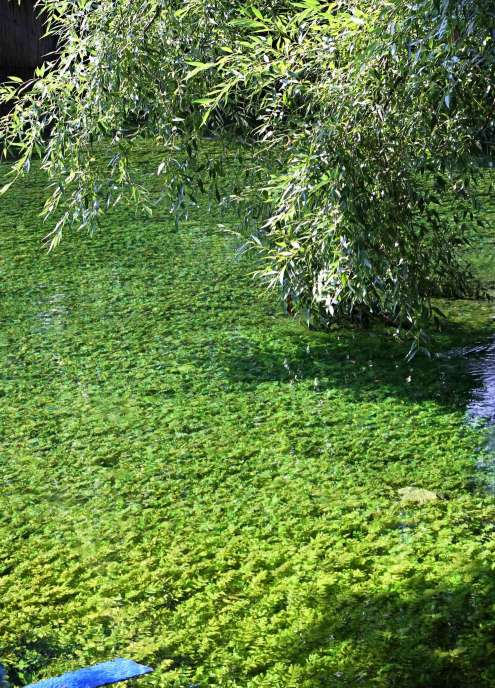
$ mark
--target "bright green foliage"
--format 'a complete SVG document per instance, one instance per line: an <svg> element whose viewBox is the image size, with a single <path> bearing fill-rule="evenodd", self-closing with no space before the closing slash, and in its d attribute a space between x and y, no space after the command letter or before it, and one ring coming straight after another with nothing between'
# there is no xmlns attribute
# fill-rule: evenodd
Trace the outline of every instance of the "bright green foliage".
<svg viewBox="0 0 495 688"><path fill-rule="evenodd" d="M271 285L279 287L309 319L327 325L342 319L361 322L378 317L414 330L414 351L424 343L423 324L435 316L431 296L471 294L478 288L461 256L477 214L475 154L493 155L494 129L495 58L493 29L495 18L492 0L365 1L272 0L259 6L228 0L103 0L99 3L42 0L51 26L61 37L61 59L40 70L29 90L14 82L1 90L0 99L16 105L0 125L6 154L17 153L16 172L28 171L33 153L38 152L54 183L44 214L58 213L50 244L58 244L65 226L93 228L105 209L125 198L152 211L145 189L139 185L128 160L130 146L141 134L153 138L163 154L158 167L164 190L178 215L205 186L220 200L220 161L197 159L197 143L204 133L247 143L252 153L245 178L234 188L224 189L229 200L241 202L245 219L255 228L252 242L266 257L259 274ZM95 164L95 143L105 140L107 165Z"/></svg>
<svg viewBox="0 0 495 688"><path fill-rule="evenodd" d="M247 257L235 258L234 246L200 208L177 233L162 203L152 218L114 210L92 240L76 234L49 255L42 250L37 212L45 180L35 164L30 179L19 186L0 214L2 303L0 412L1 416L0 508L0 657L14 686L114 656L129 656L157 667L140 685L153 687L250 688L491 688L495 683L493 655L495 587L494 501L484 493L474 466L481 435L464 425L464 409L471 381L461 360L403 360L404 351L389 332L342 329L326 334L311 331L282 316L274 302L254 294L248 274L255 266ZM458 301L459 316L440 337L444 349L480 340L491 328L489 304ZM142 148L132 161L139 183L156 189L159 155ZM438 500L418 504L402 502L399 490L409 486L438 493Z"/></svg>

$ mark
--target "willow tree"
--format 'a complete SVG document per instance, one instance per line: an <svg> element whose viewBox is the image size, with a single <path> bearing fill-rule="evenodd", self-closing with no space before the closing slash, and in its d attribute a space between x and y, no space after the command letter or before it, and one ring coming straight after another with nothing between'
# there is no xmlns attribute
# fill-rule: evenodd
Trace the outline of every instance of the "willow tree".
<svg viewBox="0 0 495 688"><path fill-rule="evenodd" d="M244 188L230 190L230 200L240 203L247 218L257 218L249 240L264 256L259 275L290 298L294 308L323 325L344 320L383 318L413 332L416 349L421 345L424 324L434 317L433 296L470 293L474 283L461 254L478 216L476 190L477 156L493 154L495 106L495 11L492 0L418 0L414 5L397 0L336 1L310 0L269 0L260 5L222 0L39 0L49 31L57 34L60 50L57 59L42 66L28 85L13 80L2 88L0 98L12 106L0 125L4 156L15 154L13 177L28 173L32 156L40 156L51 181L43 216L57 218L48 240L54 247L68 227L93 229L105 208L125 200L152 210L147 189L139 186L133 176L131 149L142 136L155 140L164 154L158 170L177 214L187 201L187 192L201 191L207 178L216 189L222 170L217 161L200 154L204 133L249 149Z"/></svg>

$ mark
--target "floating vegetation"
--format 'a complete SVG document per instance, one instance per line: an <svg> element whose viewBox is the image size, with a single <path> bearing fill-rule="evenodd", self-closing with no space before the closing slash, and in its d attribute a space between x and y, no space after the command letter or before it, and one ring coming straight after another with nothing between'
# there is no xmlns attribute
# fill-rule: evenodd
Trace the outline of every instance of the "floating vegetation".
<svg viewBox="0 0 495 688"><path fill-rule="evenodd" d="M405 361L406 348L397 343L388 329L312 331L282 313L282 307L251 282L251 256L236 257L236 242L217 226L236 222L195 210L178 231L163 207L151 219L120 210L107 217L98 235L71 235L49 256L42 250L38 211L42 177L37 171L1 211L0 442L0 658L14 687L116 656L131 656L157 669L145 682L150 687L311 688L333 686L381 688L491 688L495 683L493 655L495 587L495 501L475 481L480 431L464 422L473 382L464 358ZM450 322L437 341L443 351L488 339L491 305L453 301ZM397 496L406 485L446 498L407 503ZM158 158L144 146L140 154L142 175L153 175Z"/></svg>

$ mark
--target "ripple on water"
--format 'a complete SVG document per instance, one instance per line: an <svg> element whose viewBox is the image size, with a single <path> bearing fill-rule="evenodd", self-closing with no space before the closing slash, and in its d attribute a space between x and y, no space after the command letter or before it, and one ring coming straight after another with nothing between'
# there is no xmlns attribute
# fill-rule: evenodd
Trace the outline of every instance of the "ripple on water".
<svg viewBox="0 0 495 688"><path fill-rule="evenodd" d="M40 305L42 306L37 314L40 321L40 325L39 330L44 331L61 328L65 325L68 316L69 310L65 304L65 294L61 292L55 292L47 297Z"/></svg>
<svg viewBox="0 0 495 688"><path fill-rule="evenodd" d="M478 386L474 388L471 394L471 399L467 408L468 415L471 420L482 420L489 425L495 425L495 339L488 346L484 347L484 353L476 360L470 362L469 369L473 376L477 380Z"/></svg>
<svg viewBox="0 0 495 688"><path fill-rule="evenodd" d="M467 407L467 413L468 421L472 424L481 424L488 429L487 438L483 453L483 457L478 460L477 467L485 475L487 488L491 493L495 494L495 338L491 343L482 347L474 347L468 352L480 354L477 358L469 363L469 371L477 382L471 393L471 397Z"/></svg>

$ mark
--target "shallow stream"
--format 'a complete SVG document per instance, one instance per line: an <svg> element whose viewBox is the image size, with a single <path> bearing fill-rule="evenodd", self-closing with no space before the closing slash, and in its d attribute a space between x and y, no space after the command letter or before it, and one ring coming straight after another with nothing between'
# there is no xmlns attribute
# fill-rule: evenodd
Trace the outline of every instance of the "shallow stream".
<svg viewBox="0 0 495 688"><path fill-rule="evenodd" d="M487 432L485 445L480 458L477 463L477 467L484 475L487 484L487 488L490 492L495 493L495 337L488 345L476 347L468 353L477 354L475 358L469 362L469 370L473 377L475 382L467 408L468 421L472 424L480 424L485 427Z"/></svg>
<svg viewBox="0 0 495 688"><path fill-rule="evenodd" d="M146 688L199 685L214 688L393 688L494 688L493 654L495 589L495 500L483 490L472 490L473 460L481 435L465 422L466 404L471 422L495 424L495 344L480 349L459 349L465 342L482 341L491 327L491 305L479 302L450 303L453 325L438 335L438 346L454 360L405 359L406 350L387 329L311 331L283 315L279 302L252 284L252 256L236 256L234 241L218 225L220 218L200 208L178 231L166 207L149 219L121 207L106 217L94 237L71 234L48 256L42 247L39 220L44 178L36 167L0 210L0 656L13 687L118 656L131 657L155 668ZM160 152L142 148L140 181L157 180ZM403 503L400 494L409 485L447 498Z"/></svg>

